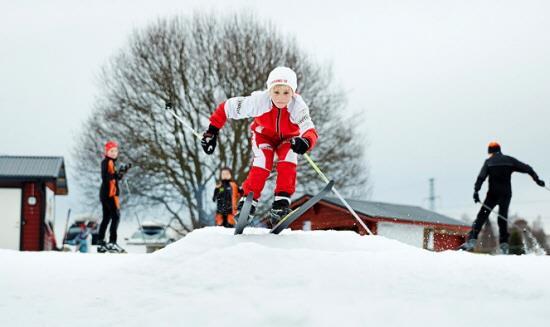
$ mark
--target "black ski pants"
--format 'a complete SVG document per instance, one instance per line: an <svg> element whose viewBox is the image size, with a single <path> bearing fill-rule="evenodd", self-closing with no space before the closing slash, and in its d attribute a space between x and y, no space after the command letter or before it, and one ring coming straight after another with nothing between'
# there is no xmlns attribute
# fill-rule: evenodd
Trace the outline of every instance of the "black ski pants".
<svg viewBox="0 0 550 327"><path fill-rule="evenodd" d="M101 201L103 214L103 218L100 225L98 237L99 242L104 242L107 227L110 221L109 240L110 243L116 243L117 239L117 231L120 219L120 212L115 203L114 198L110 198Z"/></svg>
<svg viewBox="0 0 550 327"><path fill-rule="evenodd" d="M499 229L499 237L500 243L508 243L509 234L508 231L508 222L507 220L509 207L512 195L509 193L493 193L489 192L484 202L484 206L482 206L472 226L469 236L470 239L477 239L478 236L484 224L485 224L489 217L490 212L498 205L499 207L499 215L506 218L506 220L499 217L497 221Z"/></svg>

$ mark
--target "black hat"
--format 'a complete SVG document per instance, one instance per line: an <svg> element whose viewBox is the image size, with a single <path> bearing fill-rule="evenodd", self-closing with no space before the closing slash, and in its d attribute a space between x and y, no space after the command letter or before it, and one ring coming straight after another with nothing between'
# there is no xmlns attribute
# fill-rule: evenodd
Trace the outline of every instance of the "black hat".
<svg viewBox="0 0 550 327"><path fill-rule="evenodd" d="M490 154L497 153L501 152L501 147L499 143L494 141L490 143L489 142L488 149L488 153Z"/></svg>

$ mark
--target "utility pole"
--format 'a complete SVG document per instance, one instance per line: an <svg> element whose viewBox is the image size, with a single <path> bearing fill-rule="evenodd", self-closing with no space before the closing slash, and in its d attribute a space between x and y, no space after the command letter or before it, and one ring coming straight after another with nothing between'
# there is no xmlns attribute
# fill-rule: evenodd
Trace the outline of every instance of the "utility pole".
<svg viewBox="0 0 550 327"><path fill-rule="evenodd" d="M435 193L435 178L431 178L429 179L430 191L428 199L430 203L430 210L435 211L435 202L436 198Z"/></svg>

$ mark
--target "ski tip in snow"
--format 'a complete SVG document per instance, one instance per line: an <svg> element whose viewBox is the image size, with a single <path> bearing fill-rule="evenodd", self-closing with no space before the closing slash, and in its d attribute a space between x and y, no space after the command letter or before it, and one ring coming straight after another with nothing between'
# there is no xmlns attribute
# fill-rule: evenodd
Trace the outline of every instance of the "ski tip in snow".
<svg viewBox="0 0 550 327"><path fill-rule="evenodd" d="M238 235L243 233L245 227L248 225L249 221L249 214L251 209L253 198L253 194L251 191L247 196L245 202L242 207L238 217L237 223L235 227L234 235Z"/></svg>

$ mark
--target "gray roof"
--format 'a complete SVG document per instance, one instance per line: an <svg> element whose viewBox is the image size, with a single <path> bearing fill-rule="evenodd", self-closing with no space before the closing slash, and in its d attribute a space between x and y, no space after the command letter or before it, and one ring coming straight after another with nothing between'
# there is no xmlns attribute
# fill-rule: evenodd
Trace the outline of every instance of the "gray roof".
<svg viewBox="0 0 550 327"><path fill-rule="evenodd" d="M64 161L63 157L45 156L10 156L0 155L0 179L7 180L15 180L19 181L26 180L33 180L37 179L44 180L55 180L59 189L60 187L59 194L66 194L68 191Z"/></svg>
<svg viewBox="0 0 550 327"><path fill-rule="evenodd" d="M375 217L393 219L408 221L423 222L461 226L469 226L465 223L458 220L417 206L393 204L387 203L368 201L346 199L350 206L356 211L370 217ZM337 198L326 197L323 200L332 204L345 208L344 204Z"/></svg>

